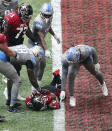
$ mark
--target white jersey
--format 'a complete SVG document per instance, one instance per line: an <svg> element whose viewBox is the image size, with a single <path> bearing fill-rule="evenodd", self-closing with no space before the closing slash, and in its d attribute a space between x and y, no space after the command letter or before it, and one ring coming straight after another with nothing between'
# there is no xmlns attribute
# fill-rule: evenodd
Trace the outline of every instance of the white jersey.
<svg viewBox="0 0 112 131"><path fill-rule="evenodd" d="M15 61L22 65L25 65L28 60L31 60L34 66L36 65L36 59L32 51L28 48L26 47L28 46L23 45L19 45L17 46L9 47L10 49L18 53L19 57L20 58L16 61L17 60L13 57L12 56L11 61L15 62Z"/></svg>
<svg viewBox="0 0 112 131"><path fill-rule="evenodd" d="M5 15L11 12L15 11L18 4L18 0L12 0L12 1L9 6L5 6L2 2L2 0L0 0L0 16L4 17Z"/></svg>
<svg viewBox="0 0 112 131"><path fill-rule="evenodd" d="M41 41L40 38L37 33L37 30L39 30L43 32L44 36L45 37L47 33L48 33L51 26L52 18L51 16L47 22L46 20L41 14L40 12L39 14L35 19L33 23L32 32L34 37L37 42L38 40L38 44L41 45ZM34 45L34 43L29 39L28 38L28 43L32 45Z"/></svg>
<svg viewBox="0 0 112 131"><path fill-rule="evenodd" d="M46 20L41 14L41 12L35 19L33 25L33 30L36 29L41 30L44 34L45 35L48 33L51 25L52 20L52 16L47 22Z"/></svg>
<svg viewBox="0 0 112 131"><path fill-rule="evenodd" d="M92 56L95 63L99 62L98 61L97 54L95 48L92 47L87 45L79 45L72 47L65 51L63 55L62 56L62 63L65 62L70 63L74 63L72 59L74 52L76 52L78 50L80 54L80 58L78 62L79 62L79 63L83 61L89 57ZM77 54L76 57L77 59Z"/></svg>

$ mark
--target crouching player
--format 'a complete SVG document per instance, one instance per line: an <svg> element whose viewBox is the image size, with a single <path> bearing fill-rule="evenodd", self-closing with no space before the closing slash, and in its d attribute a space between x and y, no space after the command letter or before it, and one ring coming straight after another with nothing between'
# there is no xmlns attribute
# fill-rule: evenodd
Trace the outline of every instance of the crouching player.
<svg viewBox="0 0 112 131"><path fill-rule="evenodd" d="M59 99L61 88L61 81L59 73L59 70L58 70L53 73L54 77L50 85L48 85L41 88L46 91L45 92L45 93L42 94L37 91L35 91L30 95L26 98L25 102L27 107L32 109L35 110L39 110L54 109L58 109L60 108Z"/></svg>
<svg viewBox="0 0 112 131"><path fill-rule="evenodd" d="M8 60L9 58L10 62L10 63L14 63L24 65L26 65L27 69L27 73L30 81L33 86L40 92L42 93L42 89L39 86L34 74L34 68L37 67L39 59L41 59L41 57L44 57L44 53L39 46L35 46L29 49L30 48L28 48L24 45L17 45L19 46L14 46L9 48L14 52L16 52L16 57L10 57L8 58L3 51L2 53L4 57L4 59ZM8 87L8 99L6 103L7 106L8 104L9 108L8 111L11 112L17 112L18 114L18 110L14 108L13 109L10 105L12 100L11 98L12 94L11 91L12 93L12 86L10 87ZM13 98L13 102L15 102L17 97L14 100ZM18 89L16 94L18 94L18 90L19 91ZM12 79L10 81L12 84ZM12 77L11 74L10 77ZM17 81L16 79L15 83ZM16 73L17 75L17 72Z"/></svg>
<svg viewBox="0 0 112 131"><path fill-rule="evenodd" d="M103 95L106 96L108 95L108 90L106 86L106 84L104 80L103 75L100 71L100 64L98 62L98 58L97 53L95 48L87 45L78 45L74 47L72 47L65 52L62 57L62 81L60 98L61 100L65 99L65 91L67 76L68 74L68 84L70 96L70 103L69 101L70 106L74 107L75 105L76 107L76 100L74 96L74 81L77 74L79 70L81 65L82 65L93 75L94 75L99 82L100 83Z"/></svg>

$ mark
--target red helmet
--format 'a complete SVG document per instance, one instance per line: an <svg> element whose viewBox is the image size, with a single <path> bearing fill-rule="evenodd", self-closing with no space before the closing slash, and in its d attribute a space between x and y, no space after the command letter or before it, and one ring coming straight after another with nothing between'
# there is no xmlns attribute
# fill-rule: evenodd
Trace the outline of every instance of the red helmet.
<svg viewBox="0 0 112 131"><path fill-rule="evenodd" d="M0 43L4 43L8 40L6 40L6 36L4 34L0 34Z"/></svg>

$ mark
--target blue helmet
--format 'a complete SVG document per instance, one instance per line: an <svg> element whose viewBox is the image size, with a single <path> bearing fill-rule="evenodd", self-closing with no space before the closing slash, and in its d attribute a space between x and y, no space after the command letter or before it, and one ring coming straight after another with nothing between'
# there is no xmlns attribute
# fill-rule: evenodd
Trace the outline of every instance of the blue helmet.
<svg viewBox="0 0 112 131"><path fill-rule="evenodd" d="M71 48L70 48L68 56L68 61L71 61L75 63L79 62L80 56L80 52L78 48L77 47L73 47Z"/></svg>
<svg viewBox="0 0 112 131"><path fill-rule="evenodd" d="M50 3L45 3L41 6L40 11L42 14L42 15L46 15L51 16L53 15L53 9Z"/></svg>

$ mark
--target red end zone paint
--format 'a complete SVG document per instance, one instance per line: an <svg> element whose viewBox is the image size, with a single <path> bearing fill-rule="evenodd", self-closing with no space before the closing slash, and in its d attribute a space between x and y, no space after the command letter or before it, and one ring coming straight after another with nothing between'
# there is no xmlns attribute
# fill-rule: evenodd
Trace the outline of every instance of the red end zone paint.
<svg viewBox="0 0 112 131"><path fill-rule="evenodd" d="M112 130L112 75L112 1L108 0L62 0L61 6L62 10L62 29L63 47L63 51L64 51L72 45L82 44L87 44L92 46L95 47L98 53L99 58L99 62L101 65L101 70L104 74L104 76L109 92L109 96L105 97L103 95L100 87L97 80L87 71L82 67L81 68L78 75L77 76L75 82L75 89L74 93L76 97L77 102L77 106L74 108L70 108L69 104L69 99L68 86L66 92L68 95L65 104L66 104L65 109L66 107L66 131L103 131Z"/></svg>

